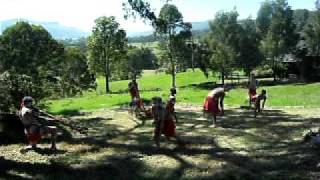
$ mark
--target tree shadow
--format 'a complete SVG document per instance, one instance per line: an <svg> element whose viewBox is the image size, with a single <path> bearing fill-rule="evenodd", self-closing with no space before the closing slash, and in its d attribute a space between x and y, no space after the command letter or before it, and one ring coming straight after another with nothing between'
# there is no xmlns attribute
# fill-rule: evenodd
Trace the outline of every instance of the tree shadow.
<svg viewBox="0 0 320 180"><path fill-rule="evenodd" d="M161 148L157 148L152 140L153 126L150 121L145 124L137 123L130 128L124 129L118 124L105 124L109 120L101 117L93 118L82 118L79 122L86 124L90 130L89 136L70 139L66 142L73 144L86 144L90 148L83 151L87 153L95 153L107 148L120 152L110 156L105 155L95 162L84 167L74 167L68 164L59 164L60 158L55 159L49 164L40 164L22 163L5 159L0 161L3 168L0 178L15 178L11 171L29 174L34 177L48 178L59 177L70 179L129 179L203 179L299 179L304 178L318 179L320 174L317 168L319 152L302 143L303 132L320 124L320 118L306 118L296 115L292 115L280 110L266 110L255 119L251 110L232 109L226 111L224 116L218 116L218 128L208 128L208 123L200 112L190 111L178 111L179 121L177 131L186 144L185 148L174 144L175 141L163 142ZM174 168L163 168L155 169L144 162L144 157L164 156L175 160L178 165ZM203 156L207 157L204 168L187 159L189 158L198 158ZM80 152L70 153L69 156L81 157L82 149ZM214 161L224 162L218 167L211 167ZM185 174L190 171L196 171L195 175L189 177ZM114 140L120 137L122 140Z"/></svg>
<svg viewBox="0 0 320 180"><path fill-rule="evenodd" d="M77 116L83 116L88 115L88 113L82 112L78 109L64 109L66 110L62 110L53 114L58 115L60 115L68 117Z"/></svg>

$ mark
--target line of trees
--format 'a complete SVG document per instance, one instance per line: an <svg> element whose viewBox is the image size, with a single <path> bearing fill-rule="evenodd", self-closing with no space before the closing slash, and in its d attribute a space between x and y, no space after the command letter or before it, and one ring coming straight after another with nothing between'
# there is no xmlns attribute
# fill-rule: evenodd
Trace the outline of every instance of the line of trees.
<svg viewBox="0 0 320 180"><path fill-rule="evenodd" d="M165 37L159 40L159 48L162 53L160 54L159 65L166 68L172 76L172 86L176 86L175 79L176 72L192 67L197 66L207 75L210 71L219 72L223 83L226 76L235 70L243 70L248 75L253 70L259 66L263 66L270 69L274 79L285 74L287 70L285 65L281 62L284 57L289 54L300 56L312 55L313 56L319 56L320 46L320 41L319 37L320 31L320 15L319 11L298 10L293 10L286 0L268 0L262 3L258 13L257 19L248 18L240 21L236 10L228 12L218 12L215 17L210 23L210 28L209 32L196 39L194 43L190 43L190 39L193 39L191 24L183 22L183 17L176 6L167 1L162 7L158 16L154 12L149 2L145 0L129 0L123 5L126 11L128 16L139 17L149 21L158 37Z"/></svg>

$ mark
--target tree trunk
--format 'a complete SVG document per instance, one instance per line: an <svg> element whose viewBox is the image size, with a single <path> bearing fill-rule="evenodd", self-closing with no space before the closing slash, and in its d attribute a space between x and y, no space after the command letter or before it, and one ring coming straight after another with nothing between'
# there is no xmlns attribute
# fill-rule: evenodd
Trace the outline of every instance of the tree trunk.
<svg viewBox="0 0 320 180"><path fill-rule="evenodd" d="M169 57L171 65L171 69L172 81L172 87L174 87L175 89L176 85L176 76L175 72L176 74L175 64L173 58L173 54L172 39L172 35L170 30L169 39Z"/></svg>
<svg viewBox="0 0 320 180"><path fill-rule="evenodd" d="M222 70L221 75L222 85L226 84L225 83L224 75L224 73L225 75L224 70Z"/></svg>
<svg viewBox="0 0 320 180"><path fill-rule="evenodd" d="M272 63L273 79L273 81L276 82L276 71L275 62L275 58L273 58Z"/></svg>
<svg viewBox="0 0 320 180"><path fill-rule="evenodd" d="M192 60L191 58L192 62L192 71L194 72L195 71L194 68L194 51L193 44L194 46L193 36L191 36L191 47L192 55L191 53L192 58L191 56Z"/></svg>
<svg viewBox="0 0 320 180"><path fill-rule="evenodd" d="M172 65L172 87L176 87L176 80L175 67L176 66Z"/></svg>
<svg viewBox="0 0 320 180"><path fill-rule="evenodd" d="M109 80L109 73L110 75L109 70L109 59L107 58L107 54L106 49L104 49L103 54L104 57L103 57L105 61L105 80L106 84L105 86L106 94L110 93Z"/></svg>

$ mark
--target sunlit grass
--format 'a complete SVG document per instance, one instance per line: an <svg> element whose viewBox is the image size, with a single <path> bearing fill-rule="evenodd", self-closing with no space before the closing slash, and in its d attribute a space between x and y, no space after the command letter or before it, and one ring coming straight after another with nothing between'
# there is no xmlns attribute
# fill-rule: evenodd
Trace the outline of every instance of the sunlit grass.
<svg viewBox="0 0 320 180"><path fill-rule="evenodd" d="M80 97L62 99L58 100L50 101L49 110L56 113L66 110L83 110L88 111L116 106L120 106L126 104L130 101L130 96L127 89L128 80L111 82L110 87L113 94L105 94L105 81L103 77L97 79L98 87L96 91L90 92L86 92ZM284 85L259 87L258 92L266 88L268 97L267 106L293 106L316 107L320 107L320 86L319 82L314 84L304 84ZM190 71L186 72L180 73L177 76L177 101L180 103L202 104L209 90L206 86L204 89L201 85L206 84L213 86L217 79L216 77L210 76L207 79L199 69L194 72ZM152 71L147 71L138 81L140 91L143 98L148 99L152 98L154 96L160 96L166 99L169 94L169 90L171 86L171 76L164 73L157 74ZM234 106L247 105L248 98L247 89L242 88L238 88L229 92L224 103L230 106Z"/></svg>

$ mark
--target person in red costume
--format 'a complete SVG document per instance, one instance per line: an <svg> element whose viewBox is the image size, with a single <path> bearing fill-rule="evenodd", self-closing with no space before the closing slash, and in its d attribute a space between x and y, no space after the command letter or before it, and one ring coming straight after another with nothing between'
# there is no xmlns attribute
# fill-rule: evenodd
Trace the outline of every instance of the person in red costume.
<svg viewBox="0 0 320 180"><path fill-rule="evenodd" d="M158 97L154 97L152 100L152 112L154 119L155 128L154 133L154 139L157 146L160 147L160 138L162 134L169 140L172 137L176 139L179 146L180 146L184 144L177 135L176 132L176 126L175 124L173 115L164 107L162 100L162 98Z"/></svg>
<svg viewBox="0 0 320 180"><path fill-rule="evenodd" d="M24 97L21 104L20 115L23 126L24 125L25 129L25 133L27 136L27 138L29 145L26 149L36 149L38 144L42 137L46 137L50 135L51 139L51 149L56 150L56 146L57 128L54 126L45 126L41 124L38 120L39 116L39 111L35 108L33 106L33 98L29 96L25 96L27 97Z"/></svg>
<svg viewBox="0 0 320 180"><path fill-rule="evenodd" d="M208 93L208 94L205 100L204 107L204 112L209 113L213 119L213 126L217 125L216 124L216 116L219 114L223 115L224 113L224 98L226 94L227 90L228 92L230 88L229 87L226 87L222 88L216 88Z"/></svg>
<svg viewBox="0 0 320 180"><path fill-rule="evenodd" d="M176 123L178 123L178 119L176 115L175 109L174 105L175 107L176 99L176 90L175 88L171 88L170 91L170 96L166 106L166 110L174 117Z"/></svg>
<svg viewBox="0 0 320 180"><path fill-rule="evenodd" d="M258 81L257 81L254 73L253 72L250 76L248 89L249 101L249 105L251 108L251 104L254 103L255 103L257 95L257 87Z"/></svg>

